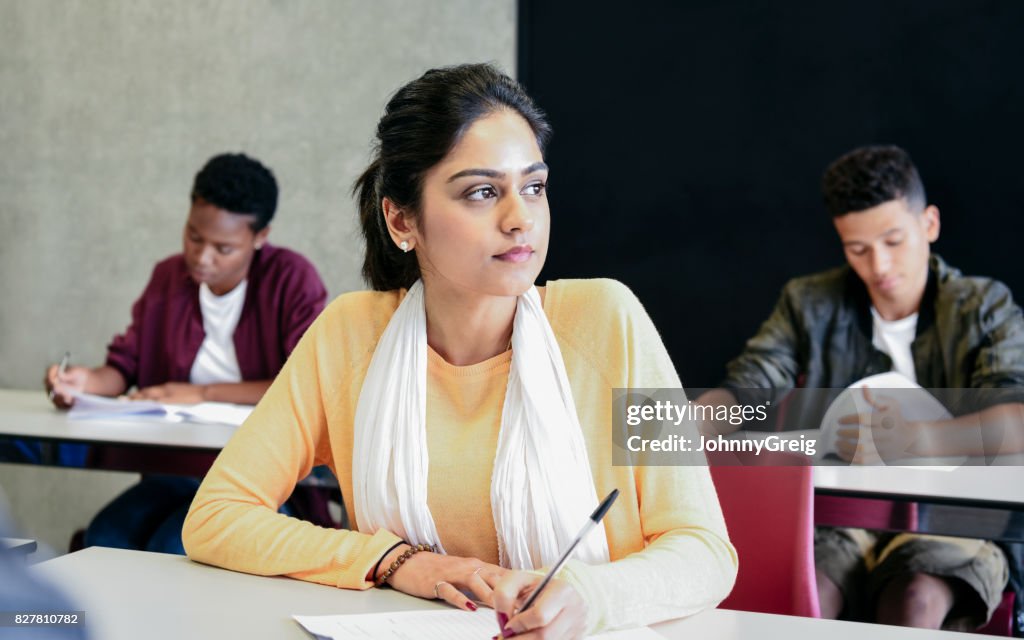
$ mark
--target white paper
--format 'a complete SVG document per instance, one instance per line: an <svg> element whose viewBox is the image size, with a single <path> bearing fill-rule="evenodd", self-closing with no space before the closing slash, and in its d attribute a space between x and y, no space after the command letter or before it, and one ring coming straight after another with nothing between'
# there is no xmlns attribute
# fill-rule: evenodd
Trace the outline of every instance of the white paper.
<svg viewBox="0 0 1024 640"><path fill-rule="evenodd" d="M255 406L216 402L204 402L194 405L164 405L187 421L211 424L224 424L236 426L240 426L252 412Z"/></svg>
<svg viewBox="0 0 1024 640"><path fill-rule="evenodd" d="M838 422L839 418L850 415L865 415L875 411L864 397L862 389L866 387L871 390L900 389L900 410L904 418L909 421L934 421L951 419L952 415L939 401L925 389L901 374L893 372L888 372L867 377L857 381L848 387L831 403L821 423L821 434L817 456L819 459L836 452L837 432L841 426ZM870 438L870 429L861 429L861 437ZM958 464L962 464L963 460L951 461L954 465L945 468L950 469ZM886 394L874 393L876 402Z"/></svg>
<svg viewBox="0 0 1024 640"><path fill-rule="evenodd" d="M103 419L144 418L148 417L177 422L184 421L213 424L241 425L253 410L253 406L214 402L206 402L193 405L167 404L149 400L129 400L125 398L112 398L84 393L74 393L75 401L69 413L70 419Z"/></svg>
<svg viewBox="0 0 1024 640"><path fill-rule="evenodd" d="M292 617L309 632L317 637L335 640L487 640L499 632L494 612L485 608L474 613L458 610L435 610L343 615L307 616L296 615ZM647 627L611 632L590 637L603 640L642 640L663 638Z"/></svg>

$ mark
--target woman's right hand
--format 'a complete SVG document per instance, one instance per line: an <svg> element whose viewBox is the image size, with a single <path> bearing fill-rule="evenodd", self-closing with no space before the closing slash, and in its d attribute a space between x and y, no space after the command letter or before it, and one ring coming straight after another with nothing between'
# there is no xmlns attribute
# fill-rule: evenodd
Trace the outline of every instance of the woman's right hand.
<svg viewBox="0 0 1024 640"><path fill-rule="evenodd" d="M68 409L74 404L74 393L84 391L88 382L90 374L90 368L83 366L76 366L68 367L60 374L58 365L51 365L47 370L44 380L44 385L55 406L61 409Z"/></svg>
<svg viewBox="0 0 1024 640"><path fill-rule="evenodd" d="M476 600L494 608L493 587L509 570L477 559L446 555L423 551L414 554L392 574L387 582L395 589L411 595L427 599L439 597L452 605L464 610L474 611L478 606L462 592L471 593ZM381 563L379 574L387 570L393 560L408 548L403 545L389 554Z"/></svg>

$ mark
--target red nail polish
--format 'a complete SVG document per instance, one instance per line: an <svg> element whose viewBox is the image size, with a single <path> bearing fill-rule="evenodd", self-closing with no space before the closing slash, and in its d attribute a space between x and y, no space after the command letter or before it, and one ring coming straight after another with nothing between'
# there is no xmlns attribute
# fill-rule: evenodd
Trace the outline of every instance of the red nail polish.
<svg viewBox="0 0 1024 640"><path fill-rule="evenodd" d="M499 627L503 632L508 620L508 616L502 612L497 612L497 615Z"/></svg>
<svg viewBox="0 0 1024 640"><path fill-rule="evenodd" d="M469 610L472 611L477 611L478 607L475 603L471 601L467 601L466 605Z"/></svg>
<svg viewBox="0 0 1024 640"><path fill-rule="evenodd" d="M510 638L515 636L518 634L517 633L510 629L506 628L502 630L502 637L506 638Z"/></svg>

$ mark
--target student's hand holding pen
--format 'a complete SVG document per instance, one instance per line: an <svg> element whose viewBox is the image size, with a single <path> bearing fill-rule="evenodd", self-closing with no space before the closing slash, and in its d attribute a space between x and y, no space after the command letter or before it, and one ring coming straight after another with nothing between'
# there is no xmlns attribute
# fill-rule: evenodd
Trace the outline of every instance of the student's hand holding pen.
<svg viewBox="0 0 1024 640"><path fill-rule="evenodd" d="M74 393L84 391L89 381L91 370L84 366L63 366L55 364L48 367L44 381L46 390L55 406L61 409L69 409L74 402Z"/></svg>
<svg viewBox="0 0 1024 640"><path fill-rule="evenodd" d="M511 572L494 587L494 601L498 618L499 634L494 638L515 636L529 639L556 638L581 638L586 630L588 609L586 602L572 585L555 577L589 533L599 525L619 495L618 489L613 489L597 507L576 536L564 547L558 560L549 568L544 576L519 571Z"/></svg>
<svg viewBox="0 0 1024 640"><path fill-rule="evenodd" d="M522 610L531 593L539 586L544 577L530 572L512 571L494 587L494 599L499 628L504 630L494 638L513 637L531 640L546 638L570 639L583 637L586 631L588 610L586 604L578 592L569 583L559 579L552 579L528 609Z"/></svg>

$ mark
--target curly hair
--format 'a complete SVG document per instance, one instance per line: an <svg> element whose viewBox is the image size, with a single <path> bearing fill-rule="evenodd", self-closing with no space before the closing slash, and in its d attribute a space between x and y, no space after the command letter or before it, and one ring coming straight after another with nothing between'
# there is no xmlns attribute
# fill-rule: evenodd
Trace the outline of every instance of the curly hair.
<svg viewBox="0 0 1024 640"><path fill-rule="evenodd" d="M926 206L926 195L920 176L908 153L900 147L890 145L860 147L845 154L833 162L824 173L822 180L822 191L826 209L833 218L868 209L892 200L905 199L913 212L920 210Z"/></svg>
<svg viewBox="0 0 1024 640"><path fill-rule="evenodd" d="M278 199L278 185L272 172L258 161L243 154L219 154L210 159L196 175L191 195L192 202L199 198L231 213L255 216L250 228L256 233L267 227L274 215Z"/></svg>

